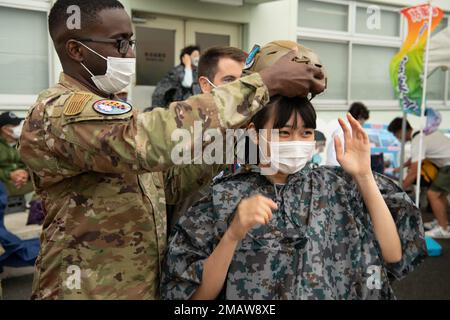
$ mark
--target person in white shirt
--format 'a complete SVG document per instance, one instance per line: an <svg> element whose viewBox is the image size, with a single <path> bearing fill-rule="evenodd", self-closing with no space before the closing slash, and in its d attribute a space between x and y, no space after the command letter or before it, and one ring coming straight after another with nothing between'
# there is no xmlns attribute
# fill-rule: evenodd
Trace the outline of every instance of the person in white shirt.
<svg viewBox="0 0 450 320"><path fill-rule="evenodd" d="M338 124L335 130L332 131L331 138L327 143L326 158L326 165L333 166L340 166L336 158L335 144L334 141L335 135L339 138L342 145L344 145L344 135L341 128ZM350 107L348 112L363 126L365 122L369 119L369 111L367 107L363 103L359 102L354 102ZM347 127L351 127L350 126L347 122Z"/></svg>
<svg viewBox="0 0 450 320"><path fill-rule="evenodd" d="M409 167L408 173L403 182L403 188L407 189L416 181L419 159L426 159L432 162L439 170L437 175L428 189L427 194L433 213L435 220L429 223L424 224L424 227L430 230L425 234L434 238L446 239L450 238L450 229L448 225L448 201L447 196L450 192L450 138L446 137L442 132L436 131L423 137L423 145L421 155L419 152L420 134L413 134L413 129L407 120L406 124L407 132L406 130L405 141L411 141L411 159L406 163ZM402 118L396 118L388 125L388 131L392 132L401 141Z"/></svg>

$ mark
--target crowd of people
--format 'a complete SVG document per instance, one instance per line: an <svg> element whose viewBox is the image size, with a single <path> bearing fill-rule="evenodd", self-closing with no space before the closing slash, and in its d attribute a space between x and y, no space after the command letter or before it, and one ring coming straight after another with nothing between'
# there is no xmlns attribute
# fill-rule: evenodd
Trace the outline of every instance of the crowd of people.
<svg viewBox="0 0 450 320"><path fill-rule="evenodd" d="M119 1L57 0L49 15L49 31L63 68L58 84L42 92L24 120L10 112L0 115L0 180L6 188L0 195L16 195L35 191L42 208L43 229L35 269L32 299L395 299L391 283L406 276L424 260L426 251L421 213L404 190L410 187L418 170L418 158L426 159L437 167L437 173L429 187L428 195L436 221L424 225L430 229L426 234L438 238L450 238L447 195L450 191L450 140L437 131L425 137L423 152L419 156L416 140L408 123L407 140L412 140L412 157L408 162L409 172L402 185L371 169L371 142L362 126L369 118L369 109L363 103L354 103L328 139L318 129L313 97L326 90L326 73L318 55L308 48L291 41L274 41L262 47L255 47L249 54L234 47L211 47L201 51L197 45L182 49L179 64L159 82L153 94L151 107L142 112L118 96L130 83L135 62L132 21ZM242 129L249 133L245 140L245 157L233 163L175 164L171 155L176 143L172 138L173 131L182 129L192 132L196 121L206 130ZM65 12L75 1L85 17L82 29L70 30L65 27ZM398 138L401 119L394 119L388 129ZM249 159L250 150L257 150L256 162ZM326 151L326 166L319 155ZM119 35L113 42L105 35ZM0 207L2 217L5 204L2 199ZM194 148L193 144L186 144L186 151Z"/></svg>

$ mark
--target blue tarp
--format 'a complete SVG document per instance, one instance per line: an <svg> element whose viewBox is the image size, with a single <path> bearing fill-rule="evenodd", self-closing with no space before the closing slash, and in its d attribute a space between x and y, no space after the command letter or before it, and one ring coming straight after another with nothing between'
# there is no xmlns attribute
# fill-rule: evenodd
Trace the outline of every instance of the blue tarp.
<svg viewBox="0 0 450 320"><path fill-rule="evenodd" d="M4 215L7 204L7 191L3 183L0 182L0 242L5 250L4 254L0 256L0 273L2 268L6 266L11 267L33 266L39 251L39 239L22 240L7 230L4 224Z"/></svg>
<svg viewBox="0 0 450 320"><path fill-rule="evenodd" d="M427 250L428 256L432 257L436 256L440 256L442 252L442 247L432 238L427 236L425 237L427 248Z"/></svg>

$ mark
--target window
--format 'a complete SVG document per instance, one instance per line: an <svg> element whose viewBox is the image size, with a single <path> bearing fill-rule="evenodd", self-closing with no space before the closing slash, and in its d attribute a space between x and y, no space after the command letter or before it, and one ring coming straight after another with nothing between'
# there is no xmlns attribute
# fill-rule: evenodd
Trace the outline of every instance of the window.
<svg viewBox="0 0 450 320"><path fill-rule="evenodd" d="M328 99L332 100L339 99L346 99L347 93L347 71L348 67L347 63L348 59L348 44L344 43L339 43L304 40L300 40L299 43L317 52L321 59L321 61L326 67L326 71L328 75L328 87L325 93L319 96L318 99Z"/></svg>
<svg viewBox="0 0 450 320"><path fill-rule="evenodd" d="M2 76L0 79L0 94L17 95L29 95L36 94L49 86L49 47L47 25L47 15L45 11L38 11L5 7L0 7L0 52L0 67L2 71Z"/></svg>
<svg viewBox="0 0 450 320"><path fill-rule="evenodd" d="M396 48L391 48L374 46L360 45L354 45L353 48L352 71L351 77L352 81L351 90L351 99L356 100L394 100L395 98L394 90L391 84L389 72L389 66L392 59L399 50Z"/></svg>
<svg viewBox="0 0 450 320"><path fill-rule="evenodd" d="M428 79L427 90L427 100L435 100L440 101L450 99L445 97L446 88L445 88L447 73L446 71L442 70L442 68L437 68ZM449 26L449 18L444 16L439 25L435 29L432 34L433 36Z"/></svg>
<svg viewBox="0 0 450 320"><path fill-rule="evenodd" d="M328 72L328 87L326 92L318 98L322 105L339 105L344 109L352 101L359 100L366 101L372 106L394 108L398 108L398 102L390 79L389 68L392 59L398 52L403 42L402 40L407 30L407 24L400 11L403 7L396 7L388 5L375 5L369 2L338 0L298 0L298 42L316 51L319 55ZM441 105L450 101L450 80L445 72L438 70L429 78L427 99L436 104ZM437 32L448 26L449 20L448 15L439 25Z"/></svg>
<svg viewBox="0 0 450 320"><path fill-rule="evenodd" d="M380 36L399 37L400 35L400 16L398 12L385 10L375 11L373 7L368 6L364 7L356 6L356 33Z"/></svg>
<svg viewBox="0 0 450 320"><path fill-rule="evenodd" d="M446 81L447 85L447 104L450 105L450 71L445 72L447 73L447 77Z"/></svg>
<svg viewBox="0 0 450 320"><path fill-rule="evenodd" d="M428 77L427 84L427 100L437 100L441 101L444 100L445 92L445 77L446 75L444 71L440 68L438 68L432 73L430 77Z"/></svg>
<svg viewBox="0 0 450 320"><path fill-rule="evenodd" d="M299 1L298 25L304 27L330 30L337 31L348 31L348 5L322 2L310 0Z"/></svg>

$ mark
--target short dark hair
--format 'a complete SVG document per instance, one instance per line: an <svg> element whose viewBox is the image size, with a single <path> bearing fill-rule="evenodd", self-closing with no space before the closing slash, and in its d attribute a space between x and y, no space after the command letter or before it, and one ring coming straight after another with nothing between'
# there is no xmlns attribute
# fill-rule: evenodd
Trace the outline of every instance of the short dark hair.
<svg viewBox="0 0 450 320"><path fill-rule="evenodd" d="M179 56L181 64L183 64L182 59L185 54L191 55L194 51L201 51L199 46L194 45L190 45L182 49Z"/></svg>
<svg viewBox="0 0 450 320"><path fill-rule="evenodd" d="M315 140L318 141L322 141L326 142L326 138L324 134L320 131L319 130L315 130Z"/></svg>
<svg viewBox="0 0 450 320"><path fill-rule="evenodd" d="M307 98L297 97L290 98L281 96L275 96L267 105L267 106L253 116L251 120L254 124L256 130L262 129L269 119L269 118L273 113L275 116L273 127L275 129L280 129L284 127L291 117L293 113L296 115L300 115L306 128L315 129L317 116L314 108L310 101ZM297 127L296 117L294 123L294 128Z"/></svg>
<svg viewBox="0 0 450 320"><path fill-rule="evenodd" d="M80 8L82 28L90 23L97 22L97 14L104 9L124 9L124 7L118 0L57 0L50 11L48 18L49 31L52 38L54 41L55 32L65 27L68 16L67 9L74 4Z"/></svg>
<svg viewBox="0 0 450 320"><path fill-rule="evenodd" d="M229 58L237 62L244 63L248 57L247 53L239 49L234 47L220 46L209 48L206 52L201 55L198 68L198 76L208 77L212 82L217 72L219 60L223 58Z"/></svg>
<svg viewBox="0 0 450 320"><path fill-rule="evenodd" d="M396 117L396 118L392 120L388 126L387 130L393 134L397 133L397 132L402 130L402 126L403 118L399 117ZM409 122L406 119L406 127L407 131L412 130L412 128Z"/></svg>
<svg viewBox="0 0 450 320"><path fill-rule="evenodd" d="M368 109L363 103L359 102L355 102L350 106L349 113L357 120L361 119L368 120L369 118L369 113L370 113Z"/></svg>

